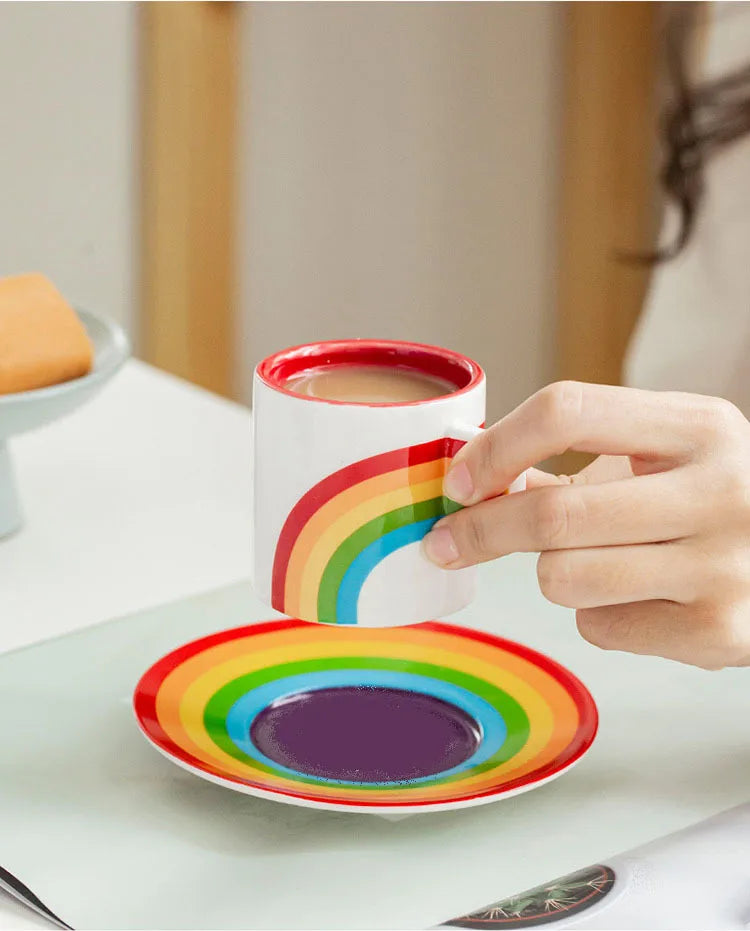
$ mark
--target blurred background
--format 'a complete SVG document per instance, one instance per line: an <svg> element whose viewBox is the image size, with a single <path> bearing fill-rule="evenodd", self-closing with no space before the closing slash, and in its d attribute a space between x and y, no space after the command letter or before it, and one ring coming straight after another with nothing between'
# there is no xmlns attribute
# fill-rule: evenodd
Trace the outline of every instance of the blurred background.
<svg viewBox="0 0 750 931"><path fill-rule="evenodd" d="M615 383L648 280L645 268L619 261L617 251L644 249L653 243L658 211L654 179L658 3L63 3L0 4L0 110L4 121L0 159L0 275L40 269L50 276L72 303L119 319L132 335L137 356L225 396L249 403L252 368L261 357L287 344L345 336L405 338L447 345L477 358L489 372L489 416L494 419L543 384L560 376Z"/></svg>

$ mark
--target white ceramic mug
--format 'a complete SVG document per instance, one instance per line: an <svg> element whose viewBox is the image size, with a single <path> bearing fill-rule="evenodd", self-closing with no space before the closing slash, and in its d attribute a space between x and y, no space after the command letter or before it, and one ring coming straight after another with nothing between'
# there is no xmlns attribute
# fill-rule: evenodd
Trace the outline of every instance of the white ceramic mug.
<svg viewBox="0 0 750 931"><path fill-rule="evenodd" d="M485 420L485 375L477 362L451 350L401 341L341 340L300 346L280 351L262 361L255 370L253 398L254 436L254 584L258 597L281 613L307 621L376 627L405 625L451 614L471 603L475 593L475 568L445 571L432 564L422 552L421 540L439 518L459 507L442 495L442 480L452 456L468 439L480 432ZM328 400L295 393L285 386L290 378L319 366L336 364L399 366L442 379L454 387L453 392L426 400L383 404ZM508 491L523 490L526 481L522 475Z"/></svg>

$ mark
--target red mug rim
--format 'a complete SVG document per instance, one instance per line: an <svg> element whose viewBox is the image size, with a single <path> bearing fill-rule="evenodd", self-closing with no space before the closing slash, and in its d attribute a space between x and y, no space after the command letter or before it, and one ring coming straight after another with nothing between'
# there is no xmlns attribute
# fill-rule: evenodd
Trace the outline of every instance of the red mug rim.
<svg viewBox="0 0 750 931"><path fill-rule="evenodd" d="M266 386L296 399L334 405L372 407L408 407L422 405L464 394L483 382L484 373L480 365L463 354L442 347L400 340L347 339L324 341L298 345L281 350L267 357L257 365L256 374ZM298 394L285 386L289 378L313 367L343 363L383 365L392 365L396 360L405 367L440 378L455 386L455 391L424 400L393 402L368 402L328 399Z"/></svg>

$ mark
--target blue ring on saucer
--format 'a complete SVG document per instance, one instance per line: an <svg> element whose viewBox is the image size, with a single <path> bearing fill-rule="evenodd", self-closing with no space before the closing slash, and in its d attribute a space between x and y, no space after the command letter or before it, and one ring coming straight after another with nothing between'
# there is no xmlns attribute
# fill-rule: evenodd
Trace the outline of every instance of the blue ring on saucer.
<svg viewBox="0 0 750 931"><path fill-rule="evenodd" d="M410 673L385 670L342 669L308 673L281 678L252 690L236 701L227 714L225 728L232 742L248 757L264 764L282 774L328 784L398 786L423 784L471 769L481 764L498 752L507 739L507 725L498 711L482 698L454 684L429 677ZM274 701L294 694L337 687L386 687L421 693L441 699L461 709L477 722L480 730L480 743L474 753L459 765L430 775L408 780L373 782L334 779L319 777L284 766L266 756L252 743L250 731L254 719Z"/></svg>

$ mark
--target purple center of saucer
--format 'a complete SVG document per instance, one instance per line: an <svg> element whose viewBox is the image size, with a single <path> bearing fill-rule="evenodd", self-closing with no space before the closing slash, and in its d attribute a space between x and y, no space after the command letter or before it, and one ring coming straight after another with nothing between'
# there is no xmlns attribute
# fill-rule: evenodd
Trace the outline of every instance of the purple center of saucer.
<svg viewBox="0 0 750 931"><path fill-rule="evenodd" d="M303 692L277 699L257 715L250 728L250 737L256 748L276 763L305 774L322 778L370 783L403 781L433 775L461 764L475 752L481 740L480 728L474 719L460 708L430 695L394 688L343 686Z"/></svg>

